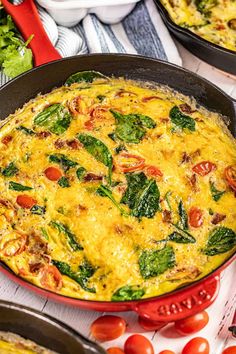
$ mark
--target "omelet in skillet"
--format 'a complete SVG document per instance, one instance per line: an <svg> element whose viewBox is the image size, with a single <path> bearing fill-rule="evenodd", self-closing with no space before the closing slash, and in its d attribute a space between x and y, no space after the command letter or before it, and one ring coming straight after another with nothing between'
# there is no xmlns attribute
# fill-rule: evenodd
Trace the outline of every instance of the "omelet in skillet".
<svg viewBox="0 0 236 354"><path fill-rule="evenodd" d="M175 23L180 26L188 29L204 39L227 49L234 51L236 51L236 0L160 0L167 10L170 16Z"/></svg>
<svg viewBox="0 0 236 354"><path fill-rule="evenodd" d="M44 95L40 95L7 118L0 130L0 191L0 259L19 276L40 287L68 296L81 299L122 301L150 297L162 294L207 275L233 254L236 244L236 144L218 114L210 112L198 106L187 97L178 94L165 87L156 87L122 79L107 78L97 72L83 72L72 75L64 86Z"/></svg>

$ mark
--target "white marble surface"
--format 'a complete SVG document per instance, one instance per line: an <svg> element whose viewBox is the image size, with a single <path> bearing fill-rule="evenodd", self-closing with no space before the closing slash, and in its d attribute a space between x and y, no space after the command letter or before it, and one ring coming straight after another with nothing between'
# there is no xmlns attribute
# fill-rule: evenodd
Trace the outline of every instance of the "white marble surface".
<svg viewBox="0 0 236 354"><path fill-rule="evenodd" d="M45 313L47 313L65 322L86 336L90 336L89 329L91 322L101 314L96 312L86 311L58 304L36 295L9 280L6 276L0 273L0 299L11 301L29 306ZM224 345L236 345L236 340L233 340L227 329L232 317L236 304L236 264L234 263L231 267L224 272L222 282L220 293L215 303L209 308L210 322L207 327L197 334L209 339L211 346L211 354L220 354ZM142 333L148 337L152 342L155 349L155 354L158 354L161 350L166 349L174 350L176 354L180 354L184 344L192 337L176 337L170 326L157 333L153 332L149 332L143 333L143 330L138 326L136 314L129 312L121 315L126 318L128 324L127 333L118 340L104 344L105 349L111 346L122 346L126 338L132 333ZM183 61L183 66L195 72L211 81L220 87L228 94L236 99L236 78L221 72L207 64L201 61L184 49L182 46L178 45Z"/></svg>

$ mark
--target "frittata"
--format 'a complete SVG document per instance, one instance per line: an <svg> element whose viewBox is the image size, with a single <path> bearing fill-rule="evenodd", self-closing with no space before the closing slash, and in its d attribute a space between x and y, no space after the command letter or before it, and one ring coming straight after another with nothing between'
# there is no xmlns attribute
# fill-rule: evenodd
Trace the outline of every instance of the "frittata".
<svg viewBox="0 0 236 354"><path fill-rule="evenodd" d="M232 255L236 248L236 144L219 115L198 106L193 99L181 95L167 88L116 78L107 78L96 72L80 72L71 76L64 85L45 95L38 96L5 120L0 130L0 259L18 275L33 284L60 294L75 298L103 301L121 301L147 298L169 292L181 286L199 279L208 274Z"/></svg>
<svg viewBox="0 0 236 354"><path fill-rule="evenodd" d="M170 16L175 23L180 26L188 29L208 41L233 51L236 51L236 0L160 0L167 10Z"/></svg>

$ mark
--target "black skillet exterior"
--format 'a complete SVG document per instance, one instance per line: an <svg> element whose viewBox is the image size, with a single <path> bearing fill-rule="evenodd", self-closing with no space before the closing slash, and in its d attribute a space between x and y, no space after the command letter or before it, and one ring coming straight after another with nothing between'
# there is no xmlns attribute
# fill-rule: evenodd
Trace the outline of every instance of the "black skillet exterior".
<svg viewBox="0 0 236 354"><path fill-rule="evenodd" d="M161 17L171 33L173 34L175 38L181 42L188 50L201 59L210 64L222 70L232 74L236 75L236 52L229 50L214 44L206 40L195 34L189 30L179 26L172 21L165 7L161 4L160 0L154 0L160 12Z"/></svg>
<svg viewBox="0 0 236 354"><path fill-rule="evenodd" d="M45 93L63 84L68 76L78 71L89 70L94 70L99 71L106 75L122 76L130 79L153 82L166 85L188 96L192 96L196 99L198 103L209 109L220 113L229 118L229 128L234 136L236 136L236 102L214 85L199 76L179 67L169 63L149 58L134 55L112 54L96 54L92 55L77 56L64 59L47 64L34 69L12 80L0 89L0 120L2 120L14 111L39 93Z"/></svg>
<svg viewBox="0 0 236 354"><path fill-rule="evenodd" d="M19 335L27 339L29 339L46 348L55 351L60 354L105 354L105 351L97 345L79 334L71 328L67 326L59 321L32 309L19 305L4 301L0 301L0 331L8 331Z"/></svg>

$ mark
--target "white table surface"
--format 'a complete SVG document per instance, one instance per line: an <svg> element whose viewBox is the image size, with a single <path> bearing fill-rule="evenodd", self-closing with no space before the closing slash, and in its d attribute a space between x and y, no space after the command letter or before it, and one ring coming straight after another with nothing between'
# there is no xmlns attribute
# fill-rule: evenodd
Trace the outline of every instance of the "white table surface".
<svg viewBox="0 0 236 354"><path fill-rule="evenodd" d="M85 311L55 303L51 301L36 295L11 281L4 275L0 273L0 299L14 302L26 305L55 317L68 324L86 336L90 336L89 329L90 325L94 319L102 314L90 311ZM233 311L236 306L236 291L235 287L236 281L236 264L233 264L230 268L224 272L223 287L219 296L214 304L208 309L211 319L207 327L201 331L198 335L208 338L211 344L211 354L220 354L224 345L236 345L236 341L232 339L227 330L228 325L232 319ZM181 338L175 335L172 330L167 328L157 333L153 332L148 332L144 333L137 323L137 315L130 312L121 314L127 321L129 325L127 329L127 333L116 341L103 344L105 348L113 346L122 346L126 338L133 333L141 333L147 336L152 342L155 349L155 354L158 354L161 350L166 349L176 350L176 354L181 353L181 349L184 345L191 337ZM188 69L195 72L219 86L228 94L236 99L236 77L223 73L198 59L178 44L178 47L183 60L183 66Z"/></svg>

